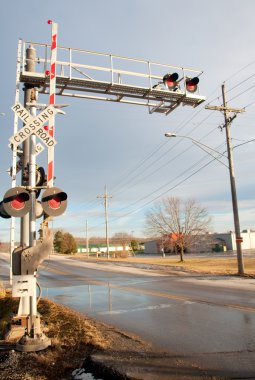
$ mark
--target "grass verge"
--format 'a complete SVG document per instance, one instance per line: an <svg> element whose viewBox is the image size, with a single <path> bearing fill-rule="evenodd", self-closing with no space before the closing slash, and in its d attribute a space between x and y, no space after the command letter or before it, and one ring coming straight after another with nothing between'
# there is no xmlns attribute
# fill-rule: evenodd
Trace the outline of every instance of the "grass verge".
<svg viewBox="0 0 255 380"><path fill-rule="evenodd" d="M44 351L29 353L21 353L12 351L5 355L6 360L0 360L0 379L10 379L14 380L23 379L29 380L34 379L41 380L70 378L70 374L74 369L78 368L86 356L96 350L103 350L108 347L109 342L93 322L84 316L61 305L56 304L46 299L41 299L38 305L38 311L42 316L42 320L45 325L46 335L51 338L52 345ZM1 344L7 343L3 339L11 316L17 312L18 300L14 299L8 295L0 299L0 324Z"/></svg>
<svg viewBox="0 0 255 380"><path fill-rule="evenodd" d="M186 255L183 262L179 262L179 256L169 257L161 257L157 258L153 257L148 257L144 258L138 257L131 257L123 259L118 258L118 259L111 258L106 261L115 262L125 263L132 264L140 264L165 267L163 268L167 269L176 269L202 273L207 274L232 275L236 275L238 271L237 266L237 258L232 256L230 257L203 257L199 258L197 257L191 258ZM249 276L255 276L255 257L244 257L244 261L245 273ZM105 258L88 258L80 254L74 256L78 258L91 261L105 261Z"/></svg>

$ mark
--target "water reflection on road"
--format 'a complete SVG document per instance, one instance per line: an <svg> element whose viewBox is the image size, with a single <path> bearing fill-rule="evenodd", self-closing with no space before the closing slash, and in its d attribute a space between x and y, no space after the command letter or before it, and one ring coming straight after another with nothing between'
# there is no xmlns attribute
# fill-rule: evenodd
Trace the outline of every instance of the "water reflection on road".
<svg viewBox="0 0 255 380"><path fill-rule="evenodd" d="M146 296L135 294L131 295L127 292L112 288L110 282L106 285L85 285L56 288L47 288L43 289L43 295L57 302L62 303L70 307L91 315L116 313L114 312L113 301L118 305L118 309L126 310L130 312L130 308L136 308L139 303L141 305L146 303L148 297Z"/></svg>
<svg viewBox="0 0 255 380"><path fill-rule="evenodd" d="M140 291L130 292L128 287L118 288L114 284L109 283L102 285L95 285L91 284L72 287L52 288L44 288L44 295L55 301L70 307L97 319L135 333L151 341L165 349L181 354L212 352L210 353L255 350L255 312L247 312L210 304L181 299L161 296L144 294Z"/></svg>

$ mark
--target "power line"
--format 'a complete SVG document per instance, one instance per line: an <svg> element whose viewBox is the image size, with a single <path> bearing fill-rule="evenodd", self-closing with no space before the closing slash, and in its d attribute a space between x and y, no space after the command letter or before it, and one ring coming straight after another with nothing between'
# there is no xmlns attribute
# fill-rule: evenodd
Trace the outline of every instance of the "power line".
<svg viewBox="0 0 255 380"><path fill-rule="evenodd" d="M178 158L191 149L192 149L192 144L191 146L179 153L169 160L163 164L159 167L157 167L154 171L150 172L144 177L143 177L138 181L133 184L133 186L131 183L129 187L124 189L117 192L117 194L121 193L125 190L127 190L141 182L148 178L150 176L157 172L164 167L172 163ZM205 137L207 137L212 133L215 131L213 130L208 133L202 138L198 141L202 141ZM181 142L181 138L180 141L177 143L180 144ZM177 144L174 145L174 146L175 147Z"/></svg>
<svg viewBox="0 0 255 380"><path fill-rule="evenodd" d="M142 209L167 193L172 190L173 190L183 183L185 182L200 171L216 160L216 158L212 158L209 162L205 163L202 167L198 168L197 170L186 177L180 181L175 185L165 191L144 204L140 207L130 211L121 216L111 219L111 222L114 221L121 219ZM198 165L204 158L198 161L178 176L168 182L163 187L167 185L177 179L187 171L188 171L192 168ZM252 139L236 145L232 148L234 149L241 146L251 142L255 141L255 139ZM144 199L158 191L162 186L147 196L140 199L139 202ZM138 202L138 201L134 203L122 209L122 210L131 207ZM90 228L94 229L101 225L103 225L103 223L101 223L97 225ZM215 149L219 149L225 145L225 143L224 143L219 146ZM225 154L227 152L226 150L221 153L222 152L218 152L221 154Z"/></svg>
<svg viewBox="0 0 255 380"><path fill-rule="evenodd" d="M229 101L231 101L239 97L245 93L249 91L255 87L255 85L252 85L252 86L238 94L228 100Z"/></svg>

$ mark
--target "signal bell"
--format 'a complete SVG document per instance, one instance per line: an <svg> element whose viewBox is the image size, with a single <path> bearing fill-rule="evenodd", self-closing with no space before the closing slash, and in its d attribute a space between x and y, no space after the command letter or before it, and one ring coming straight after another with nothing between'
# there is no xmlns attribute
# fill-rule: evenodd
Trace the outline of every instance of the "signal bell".
<svg viewBox="0 0 255 380"><path fill-rule="evenodd" d="M67 205L67 194L64 192L59 188L55 187L52 187L46 190L45 190L42 196L41 204L44 211L48 216L58 216L62 214L63 214L66 209Z"/></svg>
<svg viewBox="0 0 255 380"><path fill-rule="evenodd" d="M30 194L27 190L22 187L15 187L10 189L4 194L3 200L0 204L0 216L4 218L15 217L22 217L24 216L30 211L31 207L31 199Z"/></svg>
<svg viewBox="0 0 255 380"><path fill-rule="evenodd" d="M187 78L186 81L186 90L189 92L193 93L197 91L197 86L199 82L199 78L197 77L193 77L195 78Z"/></svg>
<svg viewBox="0 0 255 380"><path fill-rule="evenodd" d="M171 73L173 74L167 73L169 74L164 75L163 79L164 85L168 87L169 90L175 90L177 86L178 86L177 81L179 77L178 73Z"/></svg>

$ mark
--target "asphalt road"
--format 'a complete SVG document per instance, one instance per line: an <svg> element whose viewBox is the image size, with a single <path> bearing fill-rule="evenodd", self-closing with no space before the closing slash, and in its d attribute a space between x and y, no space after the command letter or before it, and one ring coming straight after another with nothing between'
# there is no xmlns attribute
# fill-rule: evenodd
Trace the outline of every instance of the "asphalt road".
<svg viewBox="0 0 255 380"><path fill-rule="evenodd" d="M44 261L39 270L39 282L43 290L43 296L47 296L57 302L64 304L99 320L136 334L169 353L181 357L192 358L198 366L216 371L219 375L224 374L227 378L244 379L255 379L255 280L230 277L193 275L177 272L170 273L149 270L105 262L85 262L53 255L49 260ZM1 278L6 280L8 273L8 268L5 261L7 256L0 255Z"/></svg>

